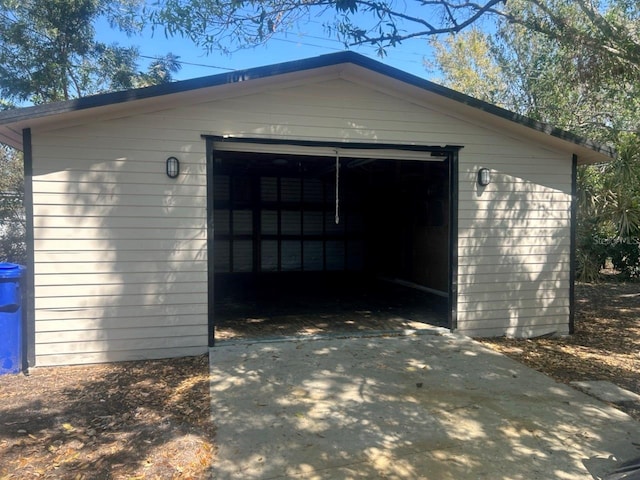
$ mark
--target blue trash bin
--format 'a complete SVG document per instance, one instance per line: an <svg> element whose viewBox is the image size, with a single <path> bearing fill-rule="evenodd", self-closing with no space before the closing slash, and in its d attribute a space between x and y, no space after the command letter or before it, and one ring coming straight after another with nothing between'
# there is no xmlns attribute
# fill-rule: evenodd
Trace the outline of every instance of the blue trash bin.
<svg viewBox="0 0 640 480"><path fill-rule="evenodd" d="M25 267L10 263L0 263L0 375L20 372L22 368L22 310L21 281Z"/></svg>

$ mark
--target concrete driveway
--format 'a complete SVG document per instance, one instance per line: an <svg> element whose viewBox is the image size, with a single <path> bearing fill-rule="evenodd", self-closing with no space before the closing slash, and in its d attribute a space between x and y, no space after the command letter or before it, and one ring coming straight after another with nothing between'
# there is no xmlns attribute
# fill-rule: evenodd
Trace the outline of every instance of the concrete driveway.
<svg viewBox="0 0 640 480"><path fill-rule="evenodd" d="M318 479L545 479L572 479L599 478L627 459L640 455L640 424L618 410L487 349L465 337L448 333L243 343L218 345L211 350L211 386L213 419L217 427L218 454L214 470L214 479L285 478Z"/></svg>

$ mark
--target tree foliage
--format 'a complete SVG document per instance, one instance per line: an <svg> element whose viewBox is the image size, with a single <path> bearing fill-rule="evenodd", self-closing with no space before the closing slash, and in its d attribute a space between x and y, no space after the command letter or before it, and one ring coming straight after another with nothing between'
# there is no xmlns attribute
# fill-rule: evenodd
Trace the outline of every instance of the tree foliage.
<svg viewBox="0 0 640 480"><path fill-rule="evenodd" d="M431 68L441 70L442 81L449 86L539 120L554 124L579 135L615 145L619 156L609 164L581 167L578 173L579 194L577 253L579 279L589 281L597 279L605 262L610 262L626 278L640 276L640 140L638 132L640 77L631 69L623 75L615 68L595 74L586 71L579 52L549 36L529 30L523 25L501 21L492 34L469 31L440 41L432 41L436 54ZM609 7L616 8L616 2L611 2Z"/></svg>
<svg viewBox="0 0 640 480"><path fill-rule="evenodd" d="M13 108L15 104L27 102L37 104L68 99L106 91L125 89L169 82L180 67L178 57L170 53L151 62L146 71L139 71L137 66L140 56L137 48L106 44L96 41L95 22L106 18L111 27L132 34L141 28L140 17L141 0L0 0L0 77L1 109ZM23 202L24 186L21 155L8 147L0 146L0 259L24 264L26 252L24 238L25 231Z"/></svg>
<svg viewBox="0 0 640 480"><path fill-rule="evenodd" d="M440 75L439 82L471 96L514 111L520 111L520 105L514 98L515 89L513 84L509 82L508 72L503 71L502 66L496 57L491 35L476 28L472 28L463 34L446 36L442 41L432 40L430 43L434 50L434 61L427 61L424 65L436 75Z"/></svg>
<svg viewBox="0 0 640 480"><path fill-rule="evenodd" d="M26 259L25 232L25 217L23 205L24 188L22 155L14 150L0 145L0 260L17 263L24 263Z"/></svg>
<svg viewBox="0 0 640 480"><path fill-rule="evenodd" d="M577 227L578 231L578 278L584 281L593 281L599 278L602 267L608 262L618 271L623 278L640 278L640 137L636 134L623 134L618 141L618 157L612 162L604 165L584 167L579 172L578 182L580 189Z"/></svg>
<svg viewBox="0 0 640 480"><path fill-rule="evenodd" d="M155 24L164 28L167 34L186 36L209 49L231 49L266 42L273 34L289 31L293 25L313 19L324 19L325 27L349 46L367 44L377 46L380 55L405 40L449 33L458 33L476 24L484 18L502 19L511 24L521 25L531 32L538 32L551 39L575 48L577 61L582 62L584 74L597 74L597 69L603 66L608 70L615 67L622 74L629 70L637 73L640 63L640 40L638 36L638 23L640 19L640 5L634 0L484 0L476 2L465 0L407 0L402 2L391 0L158 0L147 12Z"/></svg>
<svg viewBox="0 0 640 480"><path fill-rule="evenodd" d="M629 74L624 79L614 71L585 76L581 62L577 61L575 48L558 42L542 34L529 31L525 27L502 21L491 35L473 30L440 40L432 39L436 59L427 66L433 71L441 75L440 81L446 85L508 109L564 129L585 137L607 143L616 142L621 132L637 132L640 113L640 75Z"/></svg>
<svg viewBox="0 0 640 480"><path fill-rule="evenodd" d="M484 4L458 0L449 1L411 0L407 2L356 0L159 0L146 11L153 22L171 35L180 34L209 49L232 50L236 48L264 43L275 33L286 32L295 25L313 19L326 19L325 27L348 45L369 44L377 45L381 54L389 47L395 46L403 40L435 34L460 31L486 14L492 13L504 0L485 0Z"/></svg>
<svg viewBox="0 0 640 480"><path fill-rule="evenodd" d="M3 41L0 47L0 92L7 101L41 103L63 100L100 92L124 89L146 84L170 81L171 75L180 67L173 55L158 59L148 72L143 73L138 71L139 52L137 48L106 44L95 40L95 22L106 17L112 28L117 28L128 33L136 32L141 26L139 13L142 5L140 0L0 0L0 35Z"/></svg>

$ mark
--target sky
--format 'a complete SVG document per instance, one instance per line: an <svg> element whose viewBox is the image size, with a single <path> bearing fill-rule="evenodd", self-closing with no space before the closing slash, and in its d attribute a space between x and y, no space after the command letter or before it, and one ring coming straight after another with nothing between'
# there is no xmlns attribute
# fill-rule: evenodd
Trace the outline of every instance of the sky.
<svg viewBox="0 0 640 480"><path fill-rule="evenodd" d="M239 50L230 55L213 53L207 55L204 48L194 45L190 40L179 37L166 38L162 31L151 32L149 28L140 36L128 37L123 33L111 29L105 21L97 24L97 39L107 43L117 43L124 46L133 45L138 47L144 61L170 52L179 56L183 64L182 70L175 75L176 81L221 73L231 70L245 69L294 60L302 59L345 50L344 44L334 38L329 38L323 30L321 21L313 21L306 24L297 26L295 31L279 35L271 39L266 45ZM407 72L425 78L431 77L424 65L424 58L430 58L431 50L426 39L416 39L404 42L399 47L389 48L385 57L379 57L374 48L367 46L350 48L351 50Z"/></svg>

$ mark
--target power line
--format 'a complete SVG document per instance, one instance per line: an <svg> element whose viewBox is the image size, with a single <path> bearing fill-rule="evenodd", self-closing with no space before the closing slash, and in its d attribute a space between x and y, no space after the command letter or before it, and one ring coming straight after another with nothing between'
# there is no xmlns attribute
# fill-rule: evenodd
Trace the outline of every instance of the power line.
<svg viewBox="0 0 640 480"><path fill-rule="evenodd" d="M269 41L274 41L293 44L307 47L318 48L333 51L343 51L347 48L341 48L318 44L305 42L300 40L294 40L287 38L272 37ZM234 71L238 68L223 67L218 65L185 61L177 59L177 63L184 65L228 71ZM403 51L405 58L418 57L421 61L425 55L417 52L404 52ZM306 38L313 38L330 42L342 44L340 41L333 39L328 39L316 36L306 35L301 35ZM144 59L155 60L163 57L159 56L152 56L139 54L139 57Z"/></svg>
<svg viewBox="0 0 640 480"><path fill-rule="evenodd" d="M289 39L273 37L269 41L278 41L287 43L291 43L299 45L317 48L321 48L334 51L344 51L346 48L340 48L332 47L321 45L307 43L295 40L289 40Z"/></svg>
<svg viewBox="0 0 640 480"><path fill-rule="evenodd" d="M228 71L233 71L237 69L227 67L223 67L209 64L205 64L183 61L178 59L176 62L182 65L188 65L193 66L210 68ZM161 56L138 55L138 57L146 59L155 60L162 58Z"/></svg>

